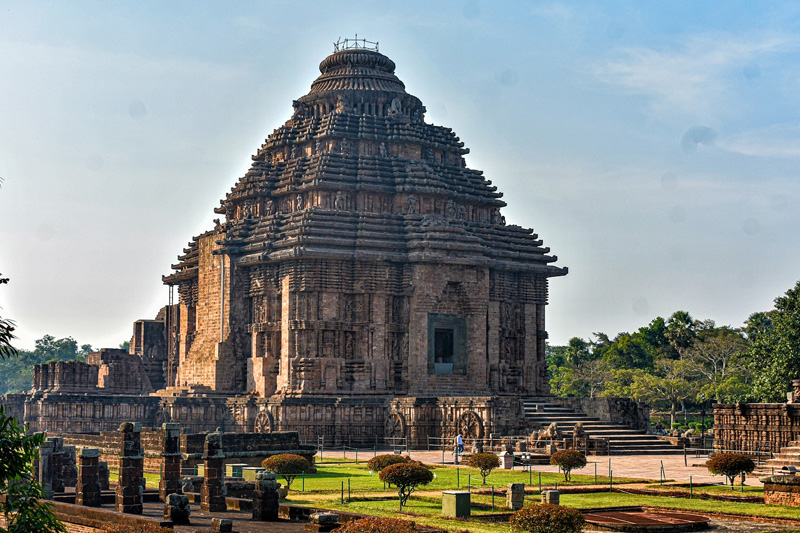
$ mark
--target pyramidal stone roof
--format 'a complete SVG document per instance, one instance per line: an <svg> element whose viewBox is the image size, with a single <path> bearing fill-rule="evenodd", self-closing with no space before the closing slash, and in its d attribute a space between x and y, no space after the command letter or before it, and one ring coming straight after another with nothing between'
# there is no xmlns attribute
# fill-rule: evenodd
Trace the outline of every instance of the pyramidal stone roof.
<svg viewBox="0 0 800 533"><path fill-rule="evenodd" d="M424 122L425 108L419 99L405 91L405 85L395 76L395 63L387 57L370 49L347 49L334 52L320 63L320 76L312 83L310 92L293 102L293 116L267 138L252 158L252 166L214 210L225 218L212 230L193 239L164 283L180 283L197 275L199 238L215 233L220 252L231 256L239 267L302 258L368 259L482 264L507 270L534 271L547 277L567 274L567 269L551 265L557 260L530 229L506 224L500 209L506 205L496 187L479 171L467 168L463 157L469 151L451 129Z"/></svg>

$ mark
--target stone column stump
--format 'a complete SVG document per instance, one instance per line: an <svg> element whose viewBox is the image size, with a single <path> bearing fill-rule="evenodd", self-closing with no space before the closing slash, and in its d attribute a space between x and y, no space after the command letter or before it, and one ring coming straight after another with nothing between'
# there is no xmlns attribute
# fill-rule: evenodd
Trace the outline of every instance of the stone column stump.
<svg viewBox="0 0 800 533"><path fill-rule="evenodd" d="M99 480L99 450L95 448L83 448L78 457L78 478L75 489L76 493L75 504L98 508L101 504L101 492Z"/></svg>
<svg viewBox="0 0 800 533"><path fill-rule="evenodd" d="M514 511L521 509L524 505L524 500L525 494L524 489L525 485L522 483L510 483L508 486L506 496L507 503L506 504L507 508Z"/></svg>
<svg viewBox="0 0 800 533"><path fill-rule="evenodd" d="M164 519L172 521L176 525L190 525L189 517L191 512L189 504L189 496L173 493L167 495L164 507Z"/></svg>
<svg viewBox="0 0 800 533"><path fill-rule="evenodd" d="M162 501L166 502L169 494L177 493L181 493L181 471L182 455L180 451L180 436L181 432L179 423L164 423L161 428L164 433L164 448L161 455L162 457L160 468L161 479L159 483L159 496Z"/></svg>
<svg viewBox="0 0 800 533"><path fill-rule="evenodd" d="M98 469L100 489L101 491L105 491L110 490L110 473L107 461L98 461Z"/></svg>
<svg viewBox="0 0 800 533"><path fill-rule="evenodd" d="M222 512L227 511L224 490L223 473L225 456L222 450L222 434L218 429L213 433L206 435L204 446L204 478L203 485L201 489L201 510L211 512Z"/></svg>
<svg viewBox="0 0 800 533"><path fill-rule="evenodd" d="M255 488L253 498L252 519L259 521L278 521L279 503L278 487L275 474L270 472L258 472L256 475Z"/></svg>
<svg viewBox="0 0 800 533"><path fill-rule="evenodd" d="M119 477L116 493L115 511L123 513L136 514L142 514L143 494L143 458L140 439L141 429L141 424L128 422L120 425L119 431L123 433L123 440L119 458Z"/></svg>

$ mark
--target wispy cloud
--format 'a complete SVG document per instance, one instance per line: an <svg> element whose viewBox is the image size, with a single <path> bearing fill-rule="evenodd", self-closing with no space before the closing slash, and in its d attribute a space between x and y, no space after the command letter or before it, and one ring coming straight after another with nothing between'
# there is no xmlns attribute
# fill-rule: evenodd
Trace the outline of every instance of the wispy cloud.
<svg viewBox="0 0 800 533"><path fill-rule="evenodd" d="M800 124L777 124L768 127L751 130L717 141L717 146L727 151L750 156L761 157L788 158L800 157Z"/></svg>
<svg viewBox="0 0 800 533"><path fill-rule="evenodd" d="M734 70L740 72L760 56L788 51L797 47L799 39L793 35L772 34L756 37L744 38L728 34L691 36L681 47L662 50L643 47L619 49L616 57L596 66L595 73L602 82L619 87L626 92L647 97L654 111L664 113L685 112L695 113L706 111L729 90L725 75Z"/></svg>

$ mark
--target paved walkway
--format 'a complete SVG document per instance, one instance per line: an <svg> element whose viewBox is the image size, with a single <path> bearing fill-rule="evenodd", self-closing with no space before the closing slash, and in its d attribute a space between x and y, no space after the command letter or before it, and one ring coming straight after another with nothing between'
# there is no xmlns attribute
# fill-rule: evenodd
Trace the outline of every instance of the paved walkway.
<svg viewBox="0 0 800 533"><path fill-rule="evenodd" d="M572 471L577 474L594 475L596 465L598 476L609 476L609 465L614 477L643 478L658 481L662 463L664 468L665 479L670 479L682 483L723 483L727 480L723 476L712 476L705 467L706 457L702 457L674 455L591 456L587 457L588 464L584 469ZM410 454L413 459L432 464L442 464L443 457L441 451L417 451L411 450ZM324 451L324 460L333 460L343 457L342 451ZM558 467L549 465L535 465L532 470L546 472L558 472ZM373 456L373 450L361 450L358 455L359 460L367 460ZM446 451L444 455L445 464L453 465L453 452ZM756 477L748 477L745 483L751 486L762 486ZM355 459L355 451L348 449L344 456L351 459ZM389 450L378 450L378 454L392 452ZM517 466L516 470L528 469Z"/></svg>

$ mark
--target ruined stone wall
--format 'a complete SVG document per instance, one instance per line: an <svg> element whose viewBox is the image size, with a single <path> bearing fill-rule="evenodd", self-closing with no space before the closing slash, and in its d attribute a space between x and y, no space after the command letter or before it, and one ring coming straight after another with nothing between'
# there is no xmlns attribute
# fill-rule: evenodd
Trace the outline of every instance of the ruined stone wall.
<svg viewBox="0 0 800 533"><path fill-rule="evenodd" d="M25 402L29 395L22 393L13 393L0 396L0 401L6 408L6 412L9 416L13 416L19 420L23 420L25 415Z"/></svg>
<svg viewBox="0 0 800 533"><path fill-rule="evenodd" d="M160 399L156 397L129 395L117 395L53 394L33 393L25 405L25 421L29 423L32 431L47 431L51 436L67 432L80 432L85 433L116 430L121 422L126 421L140 422L145 425L151 425L159 408Z"/></svg>
<svg viewBox="0 0 800 533"><path fill-rule="evenodd" d="M74 392L78 391L91 392L96 391L98 382L98 366L79 361L59 361L35 365L33 371L33 391L61 392Z"/></svg>
<svg viewBox="0 0 800 533"><path fill-rule="evenodd" d="M714 406L714 449L721 450L759 451L779 452L781 447L787 447L791 441L800 440L800 404L783 403L785 404L718 404Z"/></svg>

